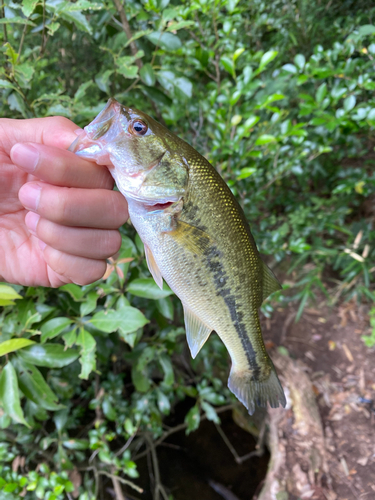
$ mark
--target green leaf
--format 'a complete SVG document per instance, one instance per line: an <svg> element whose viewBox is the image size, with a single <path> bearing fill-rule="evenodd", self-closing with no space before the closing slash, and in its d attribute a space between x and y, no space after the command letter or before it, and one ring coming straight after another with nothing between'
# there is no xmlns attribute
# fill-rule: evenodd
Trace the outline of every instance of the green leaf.
<svg viewBox="0 0 375 500"><path fill-rule="evenodd" d="M20 299L23 297L17 293L11 286L0 284L0 299L9 300L14 301L12 300ZM1 85L2 79L1 81L0 79L0 87Z"/></svg>
<svg viewBox="0 0 375 500"><path fill-rule="evenodd" d="M86 94L87 89L92 85L93 85L93 83L90 79L89 81L82 83L79 87L74 95L74 99L77 101L81 100Z"/></svg>
<svg viewBox="0 0 375 500"><path fill-rule="evenodd" d="M186 20L182 21L170 23L167 24L169 24L166 30L167 31L173 31L171 32L177 31L181 29L189 27L194 25L195 24L194 21L184 21Z"/></svg>
<svg viewBox="0 0 375 500"><path fill-rule="evenodd" d="M120 328L123 333L131 333L144 326L148 321L146 317L137 309L129 306L125 306L118 310L101 311L95 314L89 321L92 324L98 329L104 332L109 333L113 332Z"/></svg>
<svg viewBox="0 0 375 500"><path fill-rule="evenodd" d="M258 170L254 167L246 167L242 169L241 169L240 173L237 177L237 180L239 180L247 178L255 173Z"/></svg>
<svg viewBox="0 0 375 500"><path fill-rule="evenodd" d="M150 29L146 29L148 30L141 30L133 34L133 36L126 42L125 47L129 46L131 42L132 42L151 33L153 31Z"/></svg>
<svg viewBox="0 0 375 500"><path fill-rule="evenodd" d="M64 291L68 292L75 301L79 301L83 298L84 293L81 287L77 285L71 283L63 286L59 288L60 291Z"/></svg>
<svg viewBox="0 0 375 500"><path fill-rule="evenodd" d="M40 329L41 331L41 341L43 344L46 340L54 338L67 328L67 327L74 322L68 318L64 317L56 317L44 323Z"/></svg>
<svg viewBox="0 0 375 500"><path fill-rule="evenodd" d="M301 70L304 68L306 61L305 56L301 54L297 54L294 58L295 65Z"/></svg>
<svg viewBox="0 0 375 500"><path fill-rule="evenodd" d="M243 126L244 126L245 131L246 131L250 129L256 125L259 121L261 119L257 116L253 116L255 115L248 117Z"/></svg>
<svg viewBox="0 0 375 500"><path fill-rule="evenodd" d="M66 347L71 347L76 343L77 337L77 329L75 328L70 331L62 335L62 338L64 342Z"/></svg>
<svg viewBox="0 0 375 500"><path fill-rule="evenodd" d="M243 46L242 48L238 48L234 53L233 56L233 60L236 61L242 54L245 50L245 49Z"/></svg>
<svg viewBox="0 0 375 500"><path fill-rule="evenodd" d="M142 86L141 89L142 93L144 94L150 99L163 106L169 106L172 104L172 100L165 94L160 90L158 88L152 87L146 87Z"/></svg>
<svg viewBox="0 0 375 500"><path fill-rule="evenodd" d="M345 112L349 112L350 111L354 108L356 103L356 99L354 95L349 95L344 101L344 108Z"/></svg>
<svg viewBox="0 0 375 500"><path fill-rule="evenodd" d="M296 74L297 73L297 69L295 65L289 63L282 66L282 69L292 74Z"/></svg>
<svg viewBox="0 0 375 500"><path fill-rule="evenodd" d="M361 38L370 35L375 34L375 26L373 25L368 24L360 27L358 33Z"/></svg>
<svg viewBox="0 0 375 500"><path fill-rule="evenodd" d="M22 0L22 10L23 14L27 17L29 17L34 10L37 4L38 4L38 0Z"/></svg>
<svg viewBox="0 0 375 500"><path fill-rule="evenodd" d="M235 67L233 59L227 56L224 56L220 58L220 61L222 65L227 72L234 77L235 75Z"/></svg>
<svg viewBox="0 0 375 500"><path fill-rule="evenodd" d="M78 0L75 2L63 2L67 4L68 5L64 5L63 10L66 11L72 12L76 11L89 10L102 10L105 6L101 3L96 3L89 0Z"/></svg>
<svg viewBox="0 0 375 500"><path fill-rule="evenodd" d="M140 76L142 80L146 85L151 86L155 85L156 78L155 75L154 71L150 63L147 63L143 65L143 66L140 70Z"/></svg>
<svg viewBox="0 0 375 500"><path fill-rule="evenodd" d="M276 138L272 135L266 134L259 136L255 143L256 147L258 145L262 145L274 142L276 142Z"/></svg>
<svg viewBox="0 0 375 500"><path fill-rule="evenodd" d="M8 88L15 89L15 86L6 80L0 79L0 88ZM1 284L0 286L2 286Z"/></svg>
<svg viewBox="0 0 375 500"><path fill-rule="evenodd" d="M232 126L236 126L240 124L242 120L242 116L240 115L234 115L231 119L231 124Z"/></svg>
<svg viewBox="0 0 375 500"><path fill-rule="evenodd" d="M147 369L139 370L135 364L132 368L131 374L133 383L135 387L138 392L144 393L148 391L150 387L150 381L147 375Z"/></svg>
<svg viewBox="0 0 375 500"><path fill-rule="evenodd" d="M158 407L161 413L168 415L170 412L170 402L168 398L161 390L157 390L157 401Z"/></svg>
<svg viewBox="0 0 375 500"><path fill-rule="evenodd" d="M111 83L110 79L112 75L114 72L114 70L107 70L100 74L95 77L95 82L99 88L99 89L108 94L110 93L110 83Z"/></svg>
<svg viewBox="0 0 375 500"><path fill-rule="evenodd" d="M130 282L127 288L128 292L139 297L157 300L168 296L174 293L172 291L165 283L162 291L152 278L140 278L134 280Z"/></svg>
<svg viewBox="0 0 375 500"><path fill-rule="evenodd" d="M62 442L63 446L68 449L75 450L85 450L89 448L89 441L86 439L70 439Z"/></svg>
<svg viewBox="0 0 375 500"><path fill-rule="evenodd" d="M59 344L36 344L34 345L20 350L18 354L23 361L40 366L52 368L61 368L70 364L78 358L79 354L76 350L72 349L64 350L63 346Z"/></svg>
<svg viewBox="0 0 375 500"><path fill-rule="evenodd" d="M5 341L0 343L0 356L16 351L30 345L35 344L35 342L29 339L23 338L19 338L17 339L13 339Z"/></svg>
<svg viewBox="0 0 375 500"><path fill-rule="evenodd" d="M273 59L275 59L279 52L271 50L263 54L259 66L257 70L258 73L262 71Z"/></svg>
<svg viewBox="0 0 375 500"><path fill-rule="evenodd" d="M166 32L162 33L155 31L155 32L148 34L147 37L155 46L159 46L163 49L173 51L180 49L182 45L180 40L178 36Z"/></svg>
<svg viewBox="0 0 375 500"><path fill-rule="evenodd" d="M0 377L0 398L1 404L4 410L15 422L23 424L29 427L24 417L20 402L20 397L16 372L11 362L8 362L2 370Z"/></svg>
<svg viewBox="0 0 375 500"><path fill-rule="evenodd" d="M327 93L327 85L326 83L322 83L317 90L315 98L316 102L320 104L323 100L325 97Z"/></svg>
<svg viewBox="0 0 375 500"><path fill-rule="evenodd" d="M81 364L81 372L79 376L82 379L88 379L89 374L96 369L96 342L93 336L88 332L82 328L81 328L79 333L77 337L76 344L81 346L80 358L79 360Z"/></svg>
<svg viewBox="0 0 375 500"><path fill-rule="evenodd" d="M61 17L67 21L74 23L79 30L92 34L92 28L86 18L82 13L78 11L70 12L69 11L65 12L64 11L60 13ZM67 9L71 3L69 2L62 2L66 4Z"/></svg>
<svg viewBox="0 0 375 500"><path fill-rule="evenodd" d="M80 312L81 316L85 316L89 314L93 311L95 310L97 302L99 295L95 292L97 291L90 291L85 298L85 300L80 306Z"/></svg>
<svg viewBox="0 0 375 500"><path fill-rule="evenodd" d="M47 410L55 411L64 408L64 406L58 403L58 398L49 387L39 370L32 364L21 360L20 358L16 358L14 362L18 375L19 386L24 395L36 404Z"/></svg>
<svg viewBox="0 0 375 500"><path fill-rule="evenodd" d="M60 23L56 22L52 22L46 26L48 30L48 34L51 36L53 36L56 32L60 26Z"/></svg>
<svg viewBox="0 0 375 500"><path fill-rule="evenodd" d="M173 366L170 357L164 353L159 356L158 359L164 373L164 378L163 383L167 385L168 386L172 386L174 383L174 375Z"/></svg>
<svg viewBox="0 0 375 500"><path fill-rule="evenodd" d="M134 65L129 65L123 62L118 66L118 67L117 71L126 78L130 79L134 79L137 78L139 69L138 66Z"/></svg>
<svg viewBox="0 0 375 500"><path fill-rule="evenodd" d="M186 434L190 434L190 433L198 428L200 423L200 414L199 409L197 405L194 406L194 407L190 409L185 418L185 422L187 426Z"/></svg>
<svg viewBox="0 0 375 500"><path fill-rule="evenodd" d="M17 53L9 42L6 42L3 47L5 48L5 54L9 59L10 63L11 61L12 66L16 65L18 58L18 53Z"/></svg>
<svg viewBox="0 0 375 500"><path fill-rule="evenodd" d="M172 321L174 318L174 308L173 303L170 297L166 297L162 299L160 299L156 302L156 306L159 312L166 318Z"/></svg>
<svg viewBox="0 0 375 500"><path fill-rule="evenodd" d="M1 18L0 20L0 24L19 24L31 26L35 26L35 23L31 22L31 21L24 18L20 16L13 16L15 17L5 18Z"/></svg>
<svg viewBox="0 0 375 500"><path fill-rule="evenodd" d="M177 79L176 77L174 84L176 88L177 89L185 96L191 98L192 94L193 86L190 80L184 77L178 77Z"/></svg>
<svg viewBox="0 0 375 500"><path fill-rule="evenodd" d="M213 406L212 406L208 403L205 401L201 401L201 406L203 410L204 410L208 420L212 421L217 424L221 423L220 422L220 420Z"/></svg>

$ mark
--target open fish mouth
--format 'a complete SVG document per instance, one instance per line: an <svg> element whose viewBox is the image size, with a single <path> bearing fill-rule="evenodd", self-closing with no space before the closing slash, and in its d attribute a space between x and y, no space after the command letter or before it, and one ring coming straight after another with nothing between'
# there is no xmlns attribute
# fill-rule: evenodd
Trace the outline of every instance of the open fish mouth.
<svg viewBox="0 0 375 500"><path fill-rule="evenodd" d="M158 203L151 205L145 205L148 210L148 211L152 212L157 211L163 211L169 208L175 204L177 202L175 201L170 201L162 203Z"/></svg>

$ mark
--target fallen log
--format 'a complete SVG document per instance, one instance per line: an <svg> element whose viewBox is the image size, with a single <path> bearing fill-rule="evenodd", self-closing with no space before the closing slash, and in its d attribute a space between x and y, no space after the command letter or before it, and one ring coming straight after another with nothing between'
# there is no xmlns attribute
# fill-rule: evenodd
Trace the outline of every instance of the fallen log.
<svg viewBox="0 0 375 500"><path fill-rule="evenodd" d="M307 372L307 367L300 361L274 352L272 358L277 369L287 397L287 408L268 409L267 422L268 431L266 440L271 456L268 470L264 484L256 500L296 500L300 499L323 500L335 500L337 496L332 489L327 462L327 454L322 423L312 384Z"/></svg>

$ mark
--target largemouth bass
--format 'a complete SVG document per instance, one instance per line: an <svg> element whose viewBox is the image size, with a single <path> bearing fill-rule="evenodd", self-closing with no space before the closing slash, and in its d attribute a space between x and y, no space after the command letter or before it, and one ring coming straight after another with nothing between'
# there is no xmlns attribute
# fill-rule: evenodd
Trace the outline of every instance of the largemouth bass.
<svg viewBox="0 0 375 500"><path fill-rule="evenodd" d="M263 300L281 287L273 274L261 259L244 214L229 188L211 164L188 144L143 112L123 106L111 98L101 113L87 126L70 148L78 155L108 167L120 191L127 199L131 221L143 242L149 269L157 284L162 288L164 279L183 304L187 341L194 359L214 329L229 351L232 362L228 383L230 389L252 414L256 405L276 407L280 404L285 407L285 396L272 362L264 346L258 312Z"/></svg>

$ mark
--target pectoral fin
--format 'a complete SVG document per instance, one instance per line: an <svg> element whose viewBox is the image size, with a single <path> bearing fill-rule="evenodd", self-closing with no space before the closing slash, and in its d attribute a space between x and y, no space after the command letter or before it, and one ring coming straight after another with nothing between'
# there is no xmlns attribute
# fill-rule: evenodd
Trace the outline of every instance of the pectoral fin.
<svg viewBox="0 0 375 500"><path fill-rule="evenodd" d="M191 252L197 255L203 255L210 246L215 243L211 236L204 231L183 221L179 220L176 223L175 229L171 231L164 233L172 237L176 241L182 246L187 249Z"/></svg>
<svg viewBox="0 0 375 500"><path fill-rule="evenodd" d="M144 244L146 259L150 272L154 279L156 283L160 288L161 289L163 289L163 279L161 273L153 255L151 251L148 246Z"/></svg>
<svg viewBox="0 0 375 500"><path fill-rule="evenodd" d="M192 357L195 358L206 341L211 333L212 329L208 327L189 309L184 305L184 315L186 332L187 340L191 353Z"/></svg>
<svg viewBox="0 0 375 500"><path fill-rule="evenodd" d="M264 262L262 262L263 270L263 290L262 301L264 300L270 295L274 292L281 289L282 287L281 285L273 273Z"/></svg>

